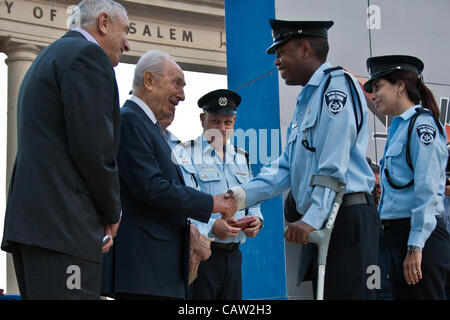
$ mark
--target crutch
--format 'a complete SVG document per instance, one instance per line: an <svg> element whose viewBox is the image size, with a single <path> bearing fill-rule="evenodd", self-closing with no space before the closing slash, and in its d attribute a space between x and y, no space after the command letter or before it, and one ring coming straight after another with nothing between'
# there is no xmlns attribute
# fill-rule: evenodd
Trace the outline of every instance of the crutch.
<svg viewBox="0 0 450 320"><path fill-rule="evenodd" d="M313 175L311 179L310 186L322 186L331 189L336 192L336 194L330 216L329 217L324 228L319 230L312 231L308 236L308 242L315 243L318 247L318 261L317 296L317 300L323 300L324 294L324 286L326 265L326 261L330 239L336 217L343 198L344 192L346 187L345 183L333 177L322 175Z"/></svg>

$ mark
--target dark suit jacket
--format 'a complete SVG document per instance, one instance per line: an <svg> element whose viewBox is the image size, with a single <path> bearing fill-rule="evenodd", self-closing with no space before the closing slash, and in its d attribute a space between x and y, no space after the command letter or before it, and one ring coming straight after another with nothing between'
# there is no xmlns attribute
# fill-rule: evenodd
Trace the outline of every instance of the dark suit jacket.
<svg viewBox="0 0 450 320"><path fill-rule="evenodd" d="M115 243L115 275L114 292L155 295L168 297L185 298L185 283L187 279L188 258L189 232L187 216L207 223L213 209L213 199L210 195L185 186L181 171L171 158L171 151L158 128L138 105L128 100L121 109L121 137L118 158L123 216Z"/></svg>
<svg viewBox="0 0 450 320"><path fill-rule="evenodd" d="M100 263L102 257L101 250L104 225L118 222L120 213L120 201L118 171L116 160L118 148L120 121L118 92L114 72L110 60L101 47L85 39L81 33L72 31L50 45L37 57L24 77L18 96L18 148L9 190L5 219L2 249L8 251L15 242L46 248Z"/></svg>

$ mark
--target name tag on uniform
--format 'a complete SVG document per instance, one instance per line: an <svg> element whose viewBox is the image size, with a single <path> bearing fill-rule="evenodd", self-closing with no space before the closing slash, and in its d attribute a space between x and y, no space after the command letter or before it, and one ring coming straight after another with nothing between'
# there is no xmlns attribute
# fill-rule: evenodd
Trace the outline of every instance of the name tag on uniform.
<svg viewBox="0 0 450 320"><path fill-rule="evenodd" d="M246 176L248 174L241 172L237 172L235 173L242 176Z"/></svg>
<svg viewBox="0 0 450 320"><path fill-rule="evenodd" d="M215 171L216 170L215 167L204 167L200 169L203 171Z"/></svg>

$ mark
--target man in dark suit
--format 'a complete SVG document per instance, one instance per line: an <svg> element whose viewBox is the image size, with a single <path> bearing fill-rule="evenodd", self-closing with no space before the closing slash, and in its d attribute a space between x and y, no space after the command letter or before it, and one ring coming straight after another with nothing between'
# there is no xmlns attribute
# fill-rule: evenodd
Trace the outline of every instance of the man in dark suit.
<svg viewBox="0 0 450 320"><path fill-rule="evenodd" d="M159 51L153 50L146 53L137 63L133 85L133 95L121 109L121 134L118 159L123 216L115 243L114 260L113 266L114 294L115 299L185 299L188 277L189 245L190 226L187 217L204 222L208 221L212 212L222 212L225 219L230 218L236 210L236 203L234 199L224 194L213 196L203 193L185 185L182 173L175 159L171 157L171 150L161 132L161 127L157 120L173 116L177 104L184 99L185 80L181 69L171 56Z"/></svg>
<svg viewBox="0 0 450 320"><path fill-rule="evenodd" d="M112 242L102 246L103 235L116 236L120 214L120 202L118 169L116 161L120 129L119 96L113 67L118 64L121 53L130 49L127 39L129 24L126 11L120 4L110 0L85 0L80 3L72 15L72 30L46 48L36 59L23 79L18 98L18 149L9 190L4 227L2 249L12 253L21 296L24 299L98 299L100 295L102 251L108 250Z"/></svg>

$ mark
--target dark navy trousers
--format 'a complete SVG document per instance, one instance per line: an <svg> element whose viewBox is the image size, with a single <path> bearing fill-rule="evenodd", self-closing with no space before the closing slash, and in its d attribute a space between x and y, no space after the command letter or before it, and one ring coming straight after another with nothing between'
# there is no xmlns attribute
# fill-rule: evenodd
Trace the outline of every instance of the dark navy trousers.
<svg viewBox="0 0 450 320"><path fill-rule="evenodd" d="M416 285L408 285L405 280L403 274L403 265L407 252L407 243L410 231L410 219L404 219L398 220L394 223L390 223L389 227L384 229L386 245L389 253L391 267L390 274L390 279L393 297L395 300L446 300L445 288L450 268L450 236L446 229L442 218L437 217L437 224L435 229L427 240L422 251L422 260L421 264L422 274L422 279Z"/></svg>
<svg viewBox="0 0 450 320"><path fill-rule="evenodd" d="M198 271L198 276L190 287L190 298L194 300L242 300L242 274L241 270L242 260L242 255L239 249L230 252L217 248L211 248L212 252L210 258L200 263Z"/></svg>

